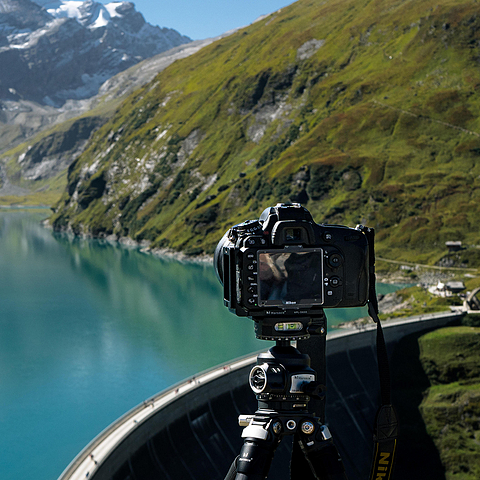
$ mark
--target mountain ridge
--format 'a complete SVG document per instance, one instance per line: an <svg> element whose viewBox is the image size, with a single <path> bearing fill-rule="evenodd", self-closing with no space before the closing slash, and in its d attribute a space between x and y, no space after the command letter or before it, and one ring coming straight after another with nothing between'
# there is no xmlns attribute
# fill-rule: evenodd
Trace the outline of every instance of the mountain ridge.
<svg viewBox="0 0 480 480"><path fill-rule="evenodd" d="M0 60L3 66L0 76L0 98L4 100L27 100L58 107L64 104L66 100L88 98L96 94L102 82L141 60L192 40L171 29L155 27L148 24L131 2L113 2L105 5L89 0L83 1L32 2L28 0L11 0L0 3Z"/></svg>

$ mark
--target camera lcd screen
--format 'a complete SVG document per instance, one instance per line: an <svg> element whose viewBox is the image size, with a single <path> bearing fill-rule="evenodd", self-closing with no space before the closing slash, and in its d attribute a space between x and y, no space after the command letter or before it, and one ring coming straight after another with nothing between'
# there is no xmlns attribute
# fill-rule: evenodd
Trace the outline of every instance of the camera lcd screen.
<svg viewBox="0 0 480 480"><path fill-rule="evenodd" d="M258 272L259 306L274 306L297 305L301 306L320 305L324 304L323 287L323 250L318 248L290 251L282 250L258 251Z"/></svg>

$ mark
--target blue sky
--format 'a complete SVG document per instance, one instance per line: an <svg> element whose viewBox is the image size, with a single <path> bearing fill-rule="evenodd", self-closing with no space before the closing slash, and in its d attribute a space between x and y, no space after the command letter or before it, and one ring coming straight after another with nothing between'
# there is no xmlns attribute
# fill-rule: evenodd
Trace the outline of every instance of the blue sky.
<svg viewBox="0 0 480 480"><path fill-rule="evenodd" d="M213 37L232 29L250 24L257 18L262 15L271 13L294 2L291 0L152 0L133 0L137 10L141 12L149 23L163 27L173 28L195 40ZM105 4L109 3L113 0L100 0Z"/></svg>

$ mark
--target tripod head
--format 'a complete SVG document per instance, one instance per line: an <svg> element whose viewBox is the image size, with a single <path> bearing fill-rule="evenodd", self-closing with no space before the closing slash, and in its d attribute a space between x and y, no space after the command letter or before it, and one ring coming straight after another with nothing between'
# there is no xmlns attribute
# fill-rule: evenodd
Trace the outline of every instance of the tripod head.
<svg viewBox="0 0 480 480"><path fill-rule="evenodd" d="M309 394L314 392L313 386L317 387L316 380L316 372L311 368L309 356L301 353L298 349L292 346L289 341L281 340L267 352L259 354L257 358L257 363L252 369L249 376L249 383L252 390L256 395L259 410L282 411L307 411L307 405L310 399Z"/></svg>
<svg viewBox="0 0 480 480"><path fill-rule="evenodd" d="M255 336L259 339L274 341L285 340L292 341L309 339L311 335L318 335L324 333L326 318L323 308L318 308L309 312L300 310L295 312L297 316L278 316L278 312L268 312L259 316L251 316L254 321ZM267 314L272 313L272 315Z"/></svg>
<svg viewBox="0 0 480 480"><path fill-rule="evenodd" d="M322 345L321 355L315 355L314 359L319 360L321 365L319 383L317 373L312 367L310 356L302 352L291 344L291 340L283 339L276 339L276 345L257 356L257 361L249 375L249 384L257 399L258 408L254 415L239 415L239 425L245 427L242 433L244 444L227 475L225 480L264 480L268 473L276 448L285 436L294 436L292 455L292 471L296 474L290 478L309 480L320 478L327 480L346 480L342 463L328 428L324 423L324 409L325 349L326 325L323 314L321 320L317 322L317 328L311 331L317 337L308 341L300 340L302 348L308 344L317 343L312 351ZM312 397L319 402L312 402L321 413L318 417L310 411L313 407L309 403ZM322 404L319 408L315 403Z"/></svg>

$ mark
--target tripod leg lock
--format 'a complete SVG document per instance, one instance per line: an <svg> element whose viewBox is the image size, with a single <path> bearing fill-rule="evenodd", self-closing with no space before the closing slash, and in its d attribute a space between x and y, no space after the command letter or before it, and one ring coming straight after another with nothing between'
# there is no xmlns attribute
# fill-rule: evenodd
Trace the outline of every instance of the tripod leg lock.
<svg viewBox="0 0 480 480"><path fill-rule="evenodd" d="M250 414L246 414L248 415L239 415L238 420L239 426L245 427L249 425L251 425L250 424L254 417L254 415Z"/></svg>
<svg viewBox="0 0 480 480"><path fill-rule="evenodd" d="M267 475L276 450L280 442L280 437L269 433L271 423L260 425L254 424L253 420L250 425L244 429L242 435L245 439L236 463L237 476L234 478L237 480L264 480Z"/></svg>
<svg viewBox="0 0 480 480"><path fill-rule="evenodd" d="M317 425L315 433L312 428L310 422L304 422L302 425L300 439L303 444L307 447L311 447L317 444L323 444L326 442L332 442L332 436L329 429L326 425Z"/></svg>
<svg viewBox="0 0 480 480"><path fill-rule="evenodd" d="M258 422L254 420L252 420L249 425L244 428L242 432L242 438L251 438L261 440L267 440L269 433L269 428L271 421L267 424Z"/></svg>

